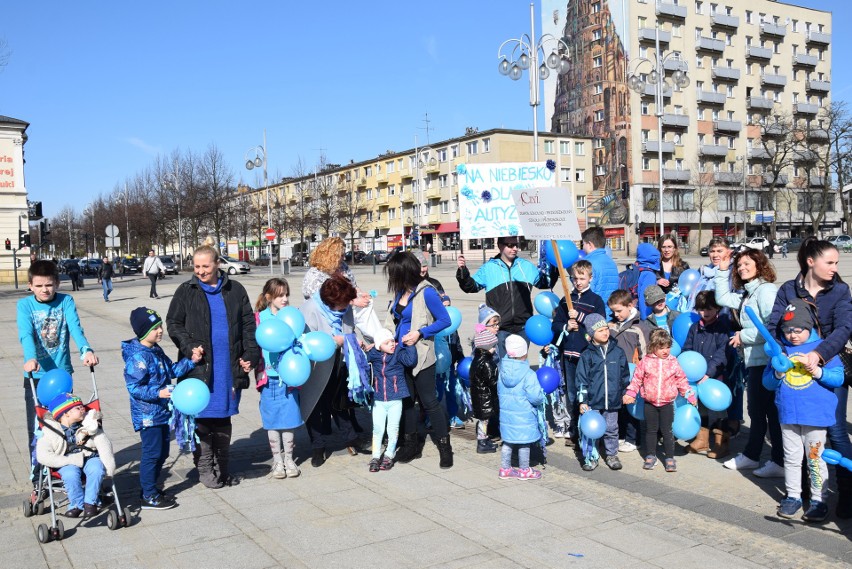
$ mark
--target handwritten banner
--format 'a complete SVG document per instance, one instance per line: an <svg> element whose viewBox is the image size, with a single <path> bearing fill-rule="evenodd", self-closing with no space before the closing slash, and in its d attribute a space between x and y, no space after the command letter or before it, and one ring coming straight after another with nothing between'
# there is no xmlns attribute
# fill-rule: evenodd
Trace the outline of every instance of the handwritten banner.
<svg viewBox="0 0 852 569"><path fill-rule="evenodd" d="M466 164L457 166L460 189L459 197L460 219L460 238L465 239L480 239L523 234L516 207L511 195L513 190L520 190L552 185L555 180L554 172L548 169L545 162Z"/></svg>
<svg viewBox="0 0 852 569"><path fill-rule="evenodd" d="M568 188L550 187L515 190L511 192L524 236L528 239L550 239L580 241L581 235L571 192Z"/></svg>

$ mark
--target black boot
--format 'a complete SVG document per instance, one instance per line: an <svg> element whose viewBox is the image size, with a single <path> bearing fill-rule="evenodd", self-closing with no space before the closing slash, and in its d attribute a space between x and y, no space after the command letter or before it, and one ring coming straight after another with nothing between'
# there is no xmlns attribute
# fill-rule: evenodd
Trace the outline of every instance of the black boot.
<svg viewBox="0 0 852 569"><path fill-rule="evenodd" d="M443 469L450 469L453 465L453 453L450 441L450 436L448 435L437 440L436 445L439 451L440 459L439 466Z"/></svg>
<svg viewBox="0 0 852 569"><path fill-rule="evenodd" d="M848 519L852 518L852 478L844 477L837 477L838 497L836 512L836 516L841 519Z"/></svg>
<svg viewBox="0 0 852 569"><path fill-rule="evenodd" d="M408 463L415 459L421 458L422 455L419 442L418 435L416 434L405 434L402 438L402 444L399 449L398 449L394 458L394 462L404 463Z"/></svg>
<svg viewBox="0 0 852 569"><path fill-rule="evenodd" d="M497 450L497 445L490 440L491 439L478 439L476 452L480 454L495 453Z"/></svg>
<svg viewBox="0 0 852 569"><path fill-rule="evenodd" d="M311 463L312 467L319 467L323 465L326 460L325 453L325 448L315 449L312 452L312 456Z"/></svg>

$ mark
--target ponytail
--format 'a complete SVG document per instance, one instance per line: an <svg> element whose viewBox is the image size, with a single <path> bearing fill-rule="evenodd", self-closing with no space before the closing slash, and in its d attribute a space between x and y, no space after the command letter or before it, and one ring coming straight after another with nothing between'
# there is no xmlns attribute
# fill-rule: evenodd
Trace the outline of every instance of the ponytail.
<svg viewBox="0 0 852 569"><path fill-rule="evenodd" d="M807 276L809 269L807 259L815 259L820 257L833 248L837 252L836 246L826 240L821 240L814 236L808 236L802 243L797 255L797 261L799 265L801 273L803 277Z"/></svg>

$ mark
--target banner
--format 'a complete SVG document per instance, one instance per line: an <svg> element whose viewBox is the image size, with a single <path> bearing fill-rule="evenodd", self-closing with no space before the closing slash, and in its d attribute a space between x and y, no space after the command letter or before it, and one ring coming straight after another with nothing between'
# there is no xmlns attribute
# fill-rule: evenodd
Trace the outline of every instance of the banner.
<svg viewBox="0 0 852 569"><path fill-rule="evenodd" d="M568 189L556 187L544 187L518 190L512 190L511 195L515 204L518 217L525 238L539 240L548 239L578 241L582 238L574 208L572 192Z"/></svg>

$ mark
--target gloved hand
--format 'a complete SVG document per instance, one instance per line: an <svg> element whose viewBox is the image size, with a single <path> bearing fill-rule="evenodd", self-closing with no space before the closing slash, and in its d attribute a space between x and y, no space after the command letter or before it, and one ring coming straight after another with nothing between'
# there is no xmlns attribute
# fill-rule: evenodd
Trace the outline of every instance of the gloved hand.
<svg viewBox="0 0 852 569"><path fill-rule="evenodd" d="M771 361L771 365L774 370L780 373L785 373L791 369L793 365L790 359L785 355L782 354L777 356L772 357Z"/></svg>

